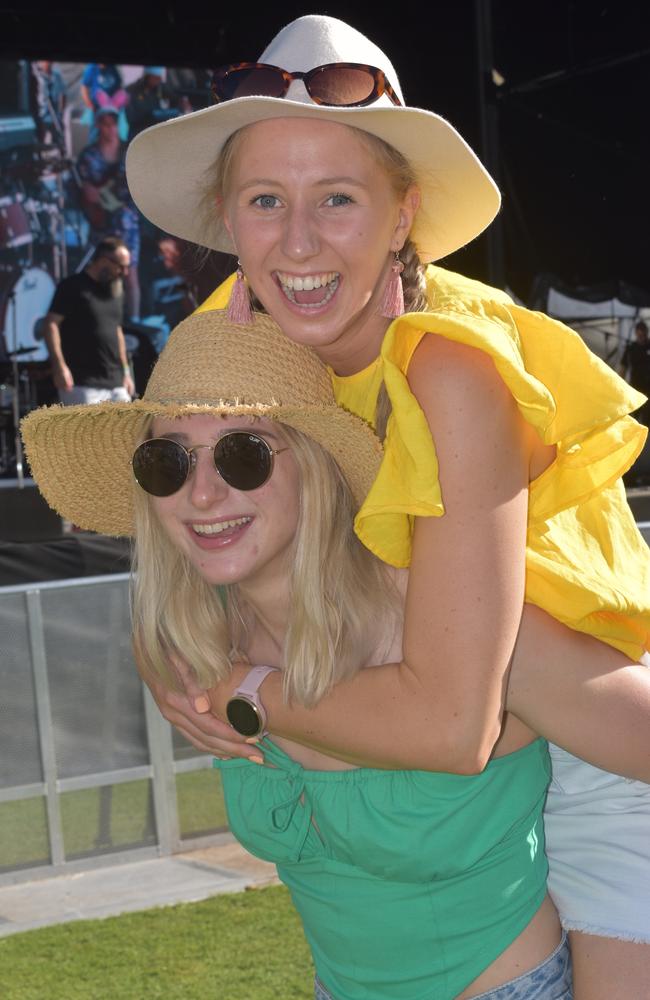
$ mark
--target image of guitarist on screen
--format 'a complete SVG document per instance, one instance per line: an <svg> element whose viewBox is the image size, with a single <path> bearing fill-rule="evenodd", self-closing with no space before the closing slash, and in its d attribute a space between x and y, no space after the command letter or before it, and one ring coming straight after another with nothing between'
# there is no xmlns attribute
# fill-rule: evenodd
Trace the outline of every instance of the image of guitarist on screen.
<svg viewBox="0 0 650 1000"><path fill-rule="evenodd" d="M81 183L81 206L91 225L91 243L96 244L107 235L119 236L128 248L131 260L131 267L125 281L125 302L127 319L137 319L140 314L140 289L138 273L138 265L140 249L140 220L136 209L130 197L126 181L124 161L126 147L120 140L118 128L118 111L110 105L96 111L95 122L98 134L96 141L85 147L80 154L76 165Z"/></svg>

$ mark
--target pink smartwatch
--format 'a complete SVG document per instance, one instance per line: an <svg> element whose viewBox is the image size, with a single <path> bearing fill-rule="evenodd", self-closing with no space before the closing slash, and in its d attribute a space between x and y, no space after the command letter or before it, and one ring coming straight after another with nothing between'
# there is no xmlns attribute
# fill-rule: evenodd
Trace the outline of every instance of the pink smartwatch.
<svg viewBox="0 0 650 1000"><path fill-rule="evenodd" d="M253 667L248 673L241 684L227 703L226 712L229 723L238 733L248 738L255 737L263 737L266 733L266 727L267 717L259 696L259 688L269 673L279 670L277 668L263 665Z"/></svg>

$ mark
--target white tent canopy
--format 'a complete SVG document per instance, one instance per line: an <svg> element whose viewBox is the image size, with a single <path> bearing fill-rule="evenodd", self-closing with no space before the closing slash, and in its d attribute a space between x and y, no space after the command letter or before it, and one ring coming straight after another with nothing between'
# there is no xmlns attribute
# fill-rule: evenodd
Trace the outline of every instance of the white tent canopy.
<svg viewBox="0 0 650 1000"><path fill-rule="evenodd" d="M542 275L536 280L532 306L565 323L579 333L594 352L613 366L618 367L625 346L633 336L634 327L639 318L650 322L650 295L640 290L619 282L613 282L600 286L569 288L558 280L548 275Z"/></svg>

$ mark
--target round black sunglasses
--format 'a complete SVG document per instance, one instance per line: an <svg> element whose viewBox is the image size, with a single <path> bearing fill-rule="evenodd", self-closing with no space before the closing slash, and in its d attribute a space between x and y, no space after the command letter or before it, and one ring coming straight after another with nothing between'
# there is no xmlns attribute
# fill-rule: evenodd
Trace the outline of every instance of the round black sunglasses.
<svg viewBox="0 0 650 1000"><path fill-rule="evenodd" d="M135 480L144 491L156 497L167 497L179 491L190 475L196 463L196 451L203 448L212 449L215 469L228 485L240 491L249 491L261 487L269 478L273 469L274 457L288 448L273 449L261 435L243 431L233 431L223 435L214 445L200 444L186 447L172 438L158 437L146 440L136 448L132 458L132 467Z"/></svg>

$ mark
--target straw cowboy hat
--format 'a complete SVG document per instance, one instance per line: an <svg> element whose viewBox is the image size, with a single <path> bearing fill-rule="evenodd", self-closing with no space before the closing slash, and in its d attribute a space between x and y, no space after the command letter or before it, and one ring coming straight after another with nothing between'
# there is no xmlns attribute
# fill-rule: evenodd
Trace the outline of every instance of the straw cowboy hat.
<svg viewBox="0 0 650 1000"><path fill-rule="evenodd" d="M206 171L213 166L226 140L241 127L268 119L294 117L330 121L356 127L383 139L404 155L414 169L422 197L411 235L423 262L440 259L470 242L490 224L500 207L500 195L496 185L469 146L449 123L431 111L394 105L386 92L364 107L334 107L315 104L302 81L292 81L286 97L243 96L149 128L135 137L127 152L127 177L133 199L144 215L163 230L203 246L232 253L234 249L229 236L219 217L205 218L200 204L206 185ZM400 102L404 103L397 75L386 55L360 32L340 20L320 15L305 15L284 27L260 56L260 62L296 73L338 62L351 62L381 69Z"/></svg>
<svg viewBox="0 0 650 1000"><path fill-rule="evenodd" d="M131 466L132 453L147 433L151 417L181 417L190 414L239 416L243 414L268 418L296 428L323 446L334 457L360 507L377 473L382 455L381 443L366 423L336 405L328 372L310 349L290 342L268 316L256 313L254 324L246 327L232 325L225 311L212 311L190 316L175 329L156 364L142 399L135 402L45 407L34 411L22 420L21 430L32 474L49 505L81 528L117 536L134 534L133 492L136 488Z"/></svg>

